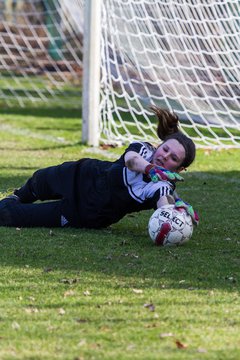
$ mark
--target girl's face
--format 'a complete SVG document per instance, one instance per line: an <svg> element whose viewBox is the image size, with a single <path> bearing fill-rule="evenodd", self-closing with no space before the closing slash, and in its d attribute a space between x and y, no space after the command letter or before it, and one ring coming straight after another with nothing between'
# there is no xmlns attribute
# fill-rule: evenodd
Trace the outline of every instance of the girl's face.
<svg viewBox="0 0 240 360"><path fill-rule="evenodd" d="M185 150L182 144L181 144L175 139L169 139L158 147L153 156L153 163L156 165L163 167L168 170L175 172L180 172L184 168L180 166L185 158Z"/></svg>

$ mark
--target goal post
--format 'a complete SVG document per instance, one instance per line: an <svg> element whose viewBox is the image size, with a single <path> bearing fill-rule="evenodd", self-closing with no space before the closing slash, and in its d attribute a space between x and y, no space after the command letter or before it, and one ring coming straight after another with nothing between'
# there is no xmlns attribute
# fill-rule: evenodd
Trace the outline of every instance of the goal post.
<svg viewBox="0 0 240 360"><path fill-rule="evenodd" d="M100 56L101 26L101 6L102 0L87 0L84 5L84 37L83 60L83 84L82 117L82 140L83 142L93 146L98 146L100 137L99 128L99 123L100 115L99 111L100 93L100 69L101 65Z"/></svg>

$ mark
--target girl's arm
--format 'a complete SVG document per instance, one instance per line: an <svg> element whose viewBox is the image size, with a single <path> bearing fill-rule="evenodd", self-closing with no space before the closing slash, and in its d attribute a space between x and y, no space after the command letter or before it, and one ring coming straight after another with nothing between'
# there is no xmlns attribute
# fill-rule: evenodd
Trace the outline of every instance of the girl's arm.
<svg viewBox="0 0 240 360"><path fill-rule="evenodd" d="M124 157L125 163L126 166L129 170L138 172L145 173L146 166L150 164L149 162L144 159L141 155L136 152L132 151L128 151L125 155Z"/></svg>
<svg viewBox="0 0 240 360"><path fill-rule="evenodd" d="M161 196L158 201L157 204L157 208L164 206L164 205L175 204L175 202L174 197L170 195L165 195L167 196Z"/></svg>
<svg viewBox="0 0 240 360"><path fill-rule="evenodd" d="M124 159L126 167L130 170L133 171L144 173L146 172L146 168L150 163L144 159L141 155L136 152L132 151L128 151L125 155ZM173 196L167 195L169 196L161 196L158 201L157 204L158 208L164 205L173 204L175 204L175 197L178 195L173 194ZM160 178L157 180L161 180Z"/></svg>
<svg viewBox="0 0 240 360"><path fill-rule="evenodd" d="M138 153L130 150L124 156L125 165L129 170L139 172L148 175L150 179L154 182L165 180L163 181L182 181L183 179L177 172L173 172L156 165L150 163L146 160Z"/></svg>

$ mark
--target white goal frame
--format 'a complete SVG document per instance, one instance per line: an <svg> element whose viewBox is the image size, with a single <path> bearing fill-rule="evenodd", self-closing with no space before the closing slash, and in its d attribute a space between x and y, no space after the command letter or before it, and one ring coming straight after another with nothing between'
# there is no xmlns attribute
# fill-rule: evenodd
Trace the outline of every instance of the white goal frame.
<svg viewBox="0 0 240 360"><path fill-rule="evenodd" d="M59 107L78 110L81 119L81 105L83 110L82 142L95 146L102 144L124 144L134 140L145 140L156 143L160 140L156 136L156 120L150 110L150 105L155 105L174 111L179 117L182 131L188 134L199 147L221 148L240 147L240 68L239 64L240 48L240 0L16 0L0 0L0 107Z"/></svg>
<svg viewBox="0 0 240 360"><path fill-rule="evenodd" d="M212 1L186 0L103 0L97 14L101 17L99 29L100 34L96 34L96 28L85 16L85 29L93 30L95 35L84 35L84 40L92 39L92 46L85 46L84 56L89 57L90 51L96 51L91 66L83 68L86 73L94 74L95 79L89 76L92 85L89 85L91 96L84 95L83 109L93 110L84 114L83 124L88 124L88 130L83 132L83 140L95 146L101 142L113 144L124 143L137 139L142 139L157 142L155 131L156 122L149 109L149 105L154 104L173 111L179 116L181 123L181 130L190 135L199 147L221 148L240 147L240 75L239 64L240 30L239 20L240 6L237 0ZM100 84L98 83L99 71L93 67L99 67L98 54L101 62ZM92 6L98 0L85 1L85 6ZM90 99L94 91L95 99ZM100 49L97 45L100 38ZM87 87L85 82L84 91Z"/></svg>

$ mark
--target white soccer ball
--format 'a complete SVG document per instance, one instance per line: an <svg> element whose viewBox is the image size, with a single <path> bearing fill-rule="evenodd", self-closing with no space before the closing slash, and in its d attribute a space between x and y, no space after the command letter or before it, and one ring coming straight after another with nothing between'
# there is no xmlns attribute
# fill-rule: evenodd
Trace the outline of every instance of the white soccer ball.
<svg viewBox="0 0 240 360"><path fill-rule="evenodd" d="M164 205L156 210L149 219L148 228L149 233L150 237L155 244L159 246L179 245L184 243L188 241L191 237L193 232L193 225L191 216L182 208L177 209L174 205Z"/></svg>

